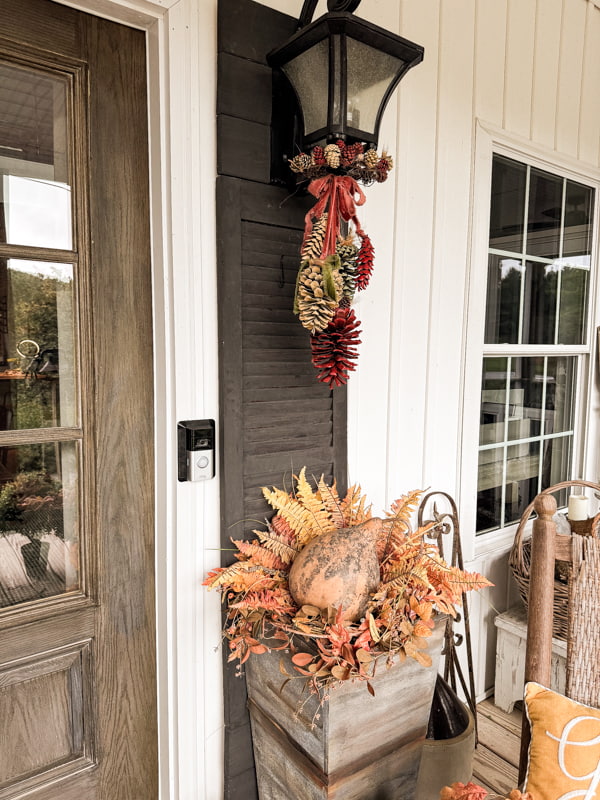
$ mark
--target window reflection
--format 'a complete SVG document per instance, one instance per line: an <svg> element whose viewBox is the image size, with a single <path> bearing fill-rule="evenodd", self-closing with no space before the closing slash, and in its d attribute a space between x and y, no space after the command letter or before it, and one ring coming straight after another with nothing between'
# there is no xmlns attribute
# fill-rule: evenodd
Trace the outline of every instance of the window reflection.
<svg viewBox="0 0 600 800"><path fill-rule="evenodd" d="M20 603L60 594L78 589L80 584L79 551L77 535L78 500L76 451L74 443L44 443L0 448L0 607L7 607Z"/></svg>
<svg viewBox="0 0 600 800"><path fill-rule="evenodd" d="M478 484L478 533L515 521L541 488L568 478L572 445L575 404L576 357L485 357L482 379Z"/></svg>
<svg viewBox="0 0 600 800"><path fill-rule="evenodd" d="M12 259L0 259L0 430L11 430L75 425L77 421L75 390L72 294L73 274L72 265L43 263Z"/></svg>
<svg viewBox="0 0 600 800"><path fill-rule="evenodd" d="M72 249L71 212L71 195L69 179L67 99L68 83L66 79L6 63L0 63L0 241L12 244L65 249Z"/></svg>

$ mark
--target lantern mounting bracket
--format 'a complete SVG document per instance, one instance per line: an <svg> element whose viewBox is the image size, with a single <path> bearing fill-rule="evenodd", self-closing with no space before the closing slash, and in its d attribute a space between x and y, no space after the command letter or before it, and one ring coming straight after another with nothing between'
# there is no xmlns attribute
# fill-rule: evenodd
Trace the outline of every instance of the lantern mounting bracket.
<svg viewBox="0 0 600 800"><path fill-rule="evenodd" d="M335 12L344 11L352 13L357 9L360 4L361 0L328 0L327 5L329 12ZM298 30L304 27L312 21L318 0L304 0L304 2L298 22Z"/></svg>

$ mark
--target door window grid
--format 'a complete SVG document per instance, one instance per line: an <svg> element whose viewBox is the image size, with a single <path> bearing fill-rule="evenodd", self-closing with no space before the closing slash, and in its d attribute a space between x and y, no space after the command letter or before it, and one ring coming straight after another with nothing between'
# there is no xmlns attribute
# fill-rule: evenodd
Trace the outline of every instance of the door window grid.
<svg viewBox="0 0 600 800"><path fill-rule="evenodd" d="M78 260L73 238L73 212L70 179L75 124L71 114L73 83L65 74L1 60L0 65L0 105L11 123L2 128L0 139L0 295L0 376L3 390L0 411L0 557L0 610L11 614L19 605L82 590L83 582L80 534L81 447L83 436L80 419L77 354L79 337L75 304Z"/></svg>
<svg viewBox="0 0 600 800"><path fill-rule="evenodd" d="M488 261L488 287L483 361L479 454L477 534L497 529L516 521L533 496L546 485L571 477L575 432L576 388L586 353L587 315L590 280L593 192L591 188L502 156L494 156ZM560 197L560 205L543 210L546 199ZM487 384L489 370L498 372L492 390ZM548 225L541 216L544 212L552 216ZM503 178L510 191L504 192ZM522 379L529 371L531 380ZM553 401L548 403L550 389Z"/></svg>

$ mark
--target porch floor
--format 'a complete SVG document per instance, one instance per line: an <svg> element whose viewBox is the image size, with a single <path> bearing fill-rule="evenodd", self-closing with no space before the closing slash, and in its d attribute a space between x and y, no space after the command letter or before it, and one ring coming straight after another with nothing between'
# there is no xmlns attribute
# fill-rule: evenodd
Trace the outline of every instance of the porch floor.
<svg viewBox="0 0 600 800"><path fill-rule="evenodd" d="M515 708L511 714L507 714L495 706L491 697L478 705L478 728L479 740L474 759L473 779L489 791L505 796L513 789L517 787L517 783L522 714L520 708Z"/></svg>

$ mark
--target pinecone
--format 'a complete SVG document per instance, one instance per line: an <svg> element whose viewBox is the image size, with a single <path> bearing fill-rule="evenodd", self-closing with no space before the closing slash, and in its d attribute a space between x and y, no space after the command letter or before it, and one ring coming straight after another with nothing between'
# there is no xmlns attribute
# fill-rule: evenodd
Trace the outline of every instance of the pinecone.
<svg viewBox="0 0 600 800"><path fill-rule="evenodd" d="M326 164L324 152L323 148L318 145L313 148L311 155L312 164L316 166L323 166Z"/></svg>
<svg viewBox="0 0 600 800"><path fill-rule="evenodd" d="M302 260L317 259L321 257L323 247L323 243L327 227L328 214L324 213L313 225L312 231L301 252Z"/></svg>
<svg viewBox="0 0 600 800"><path fill-rule="evenodd" d="M372 148L365 153L364 158L364 162L366 167L370 169L375 169L379 161L379 157L376 150Z"/></svg>
<svg viewBox="0 0 600 800"><path fill-rule="evenodd" d="M361 238L361 247L358 253L356 261L356 286L359 291L365 289L369 282L373 270L374 254L374 249L370 239L366 233Z"/></svg>
<svg viewBox="0 0 600 800"><path fill-rule="evenodd" d="M312 359L313 364L319 371L318 380L328 384L331 388L345 384L349 377L348 372L355 369L355 362L358 356L357 346L361 343L360 338L359 322L356 318L353 310L349 308L339 307L326 330L311 337Z"/></svg>
<svg viewBox="0 0 600 800"><path fill-rule="evenodd" d="M292 159L289 162L290 169L294 172L301 173L306 171L310 168L312 164L311 157L304 153L300 153Z"/></svg>
<svg viewBox="0 0 600 800"><path fill-rule="evenodd" d="M313 334L324 330L334 316L338 301L330 297L325 289L323 275L323 263L317 259L311 259L305 267L301 270L297 287L297 305L301 324Z"/></svg>
<svg viewBox="0 0 600 800"><path fill-rule="evenodd" d="M350 306L356 290L356 260L358 252L358 248L353 242L353 236L351 235L337 244L336 253L340 258L340 271L343 281L343 295L339 305Z"/></svg>
<svg viewBox="0 0 600 800"><path fill-rule="evenodd" d="M346 145L345 157L348 165L351 165L357 160L358 156L362 154L364 149L362 143L358 142L350 145Z"/></svg>
<svg viewBox="0 0 600 800"><path fill-rule="evenodd" d="M328 167L332 169L336 169L340 167L341 157L340 148L335 144L330 144L325 147L324 152L326 162Z"/></svg>
<svg viewBox="0 0 600 800"><path fill-rule="evenodd" d="M385 151L383 151L380 159L377 165L377 168L388 172L393 169L394 163L393 158Z"/></svg>

